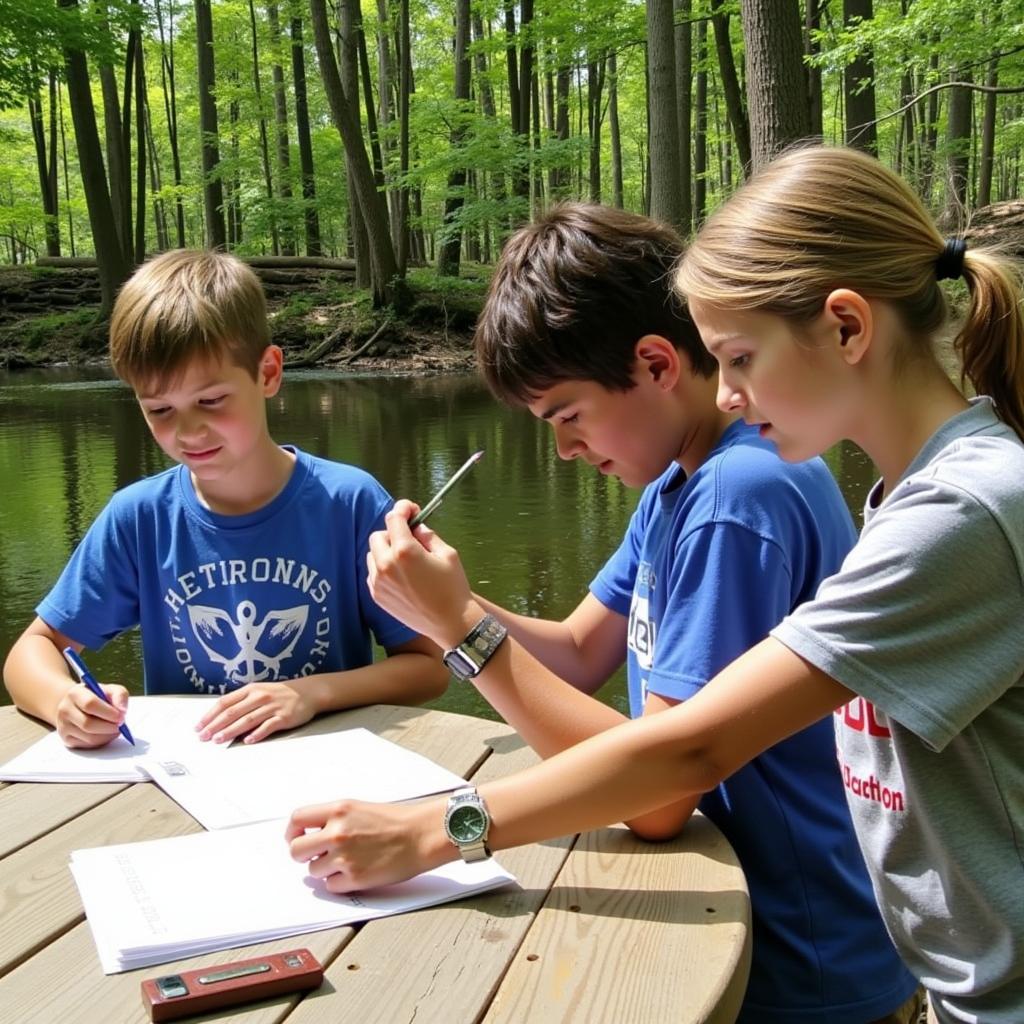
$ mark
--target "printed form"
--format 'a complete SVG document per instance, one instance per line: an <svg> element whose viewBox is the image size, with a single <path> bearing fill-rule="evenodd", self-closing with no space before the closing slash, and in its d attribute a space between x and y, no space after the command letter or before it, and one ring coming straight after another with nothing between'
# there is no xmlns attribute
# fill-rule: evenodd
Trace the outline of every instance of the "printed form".
<svg viewBox="0 0 1024 1024"><path fill-rule="evenodd" d="M393 886L346 895L334 895L307 874L307 866L292 860L284 836L286 821L278 820L235 828L151 841L74 851L70 867L80 892L104 972L110 974L203 953L359 922L452 901L515 881L493 858L472 864L456 862Z"/></svg>

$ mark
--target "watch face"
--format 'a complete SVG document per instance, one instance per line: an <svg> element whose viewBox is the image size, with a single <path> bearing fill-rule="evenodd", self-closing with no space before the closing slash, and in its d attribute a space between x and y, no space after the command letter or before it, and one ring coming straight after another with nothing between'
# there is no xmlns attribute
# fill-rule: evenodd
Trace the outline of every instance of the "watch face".
<svg viewBox="0 0 1024 1024"><path fill-rule="evenodd" d="M474 804L465 804L455 808L448 818L448 831L455 840L462 843L474 842L484 835L487 825L487 819L483 811Z"/></svg>

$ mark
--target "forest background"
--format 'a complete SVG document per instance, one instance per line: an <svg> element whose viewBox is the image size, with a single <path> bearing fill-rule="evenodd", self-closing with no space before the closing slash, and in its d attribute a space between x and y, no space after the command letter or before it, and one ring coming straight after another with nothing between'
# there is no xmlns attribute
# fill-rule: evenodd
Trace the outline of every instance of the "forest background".
<svg viewBox="0 0 1024 1024"><path fill-rule="evenodd" d="M561 199L584 199L648 213L689 233L757 167L795 140L817 138L871 150L910 182L951 233L1017 222L1024 134L1024 0L570 0L0 0L0 277L0 362L16 365L101 351L104 320L120 284L145 256L172 247L223 246L250 260L264 279L291 362L313 362L415 340L417 326L463 352L491 265L511 229Z"/></svg>

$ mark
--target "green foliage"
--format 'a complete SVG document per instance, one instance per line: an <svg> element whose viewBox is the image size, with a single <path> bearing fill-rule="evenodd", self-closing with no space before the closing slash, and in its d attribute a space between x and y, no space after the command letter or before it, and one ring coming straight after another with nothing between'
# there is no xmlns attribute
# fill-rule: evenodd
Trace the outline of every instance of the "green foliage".
<svg viewBox="0 0 1024 1024"><path fill-rule="evenodd" d="M411 0L413 94L410 105L410 167L400 170L395 43L397 3L365 3L363 17L383 164L384 189L394 198L401 187L411 191L411 227L426 239L428 261L441 237L442 212L452 171L470 172L452 229L465 239L464 259L479 250L493 258L510 227L557 198L588 198L591 152L587 115L590 69L615 52L624 205L643 211L648 171L644 4L639 0L549 0L535 5L534 21L507 38L503 1L479 0L472 6L484 33L471 44L473 99L466 104L453 100L453 5ZM147 80L147 102L160 183L147 186L146 245L155 250L158 203L174 244L174 205L184 206L187 245L202 245L204 236L194 9L191 0L159 0L163 41L158 30L157 0L84 0L65 10L53 0L0 0L0 142L6 155L0 173L0 234L17 240L0 253L34 253L44 246L44 224L27 96L38 96L48 128L47 72L62 68L64 47L79 47L89 60L101 140L107 141L97 67L108 64L123 88L126 40L133 25L142 28ZM345 256L350 239L344 157L315 59L308 5L300 0L277 0L281 37L272 38L268 0L254 0L259 92L255 86L250 0L212 0L221 162L215 172L242 224L239 253L271 253L274 237L290 230L302 243L305 208L317 209L325 253ZM825 5L813 63L822 76L825 139L842 141L842 72L858 55L873 55L881 158L902 170L936 208L943 203L947 92L908 107L911 98L962 73L983 82L993 53L999 53L999 84L1011 89L1024 84L1024 0L875 0L873 20L844 27L839 4ZM710 209L741 182L725 111L713 34L707 25L707 51L694 55L694 72L708 75L707 170L704 179ZM521 137L512 129L507 61L509 45L532 44L542 116L537 136ZM1018 93L998 97L993 196L1018 194L1024 106ZM60 93L69 169L65 179L61 150L59 223L65 252L73 230L78 253L92 250L67 99L63 84ZM293 15L302 20L316 193L309 204L302 196L289 32ZM278 165L272 67L276 62L283 70L288 121L289 168ZM611 201L610 80L606 75L600 100L601 199ZM568 139L558 138L549 121L549 99L560 71L568 75ZM182 181L174 183L164 86L173 65ZM743 76L743 39L737 0L719 8L729 14L733 56ZM381 37L386 39L392 65L391 89L381 95ZM692 0L690 24L707 22L711 0ZM531 197L516 196L512 186L517 173L532 180ZM265 133L273 189L268 195L263 150ZM972 188L977 187L977 143L972 144ZM492 97L496 116L483 114L484 92ZM980 122L983 97L975 96L975 120ZM369 137L363 95L358 104Z"/></svg>

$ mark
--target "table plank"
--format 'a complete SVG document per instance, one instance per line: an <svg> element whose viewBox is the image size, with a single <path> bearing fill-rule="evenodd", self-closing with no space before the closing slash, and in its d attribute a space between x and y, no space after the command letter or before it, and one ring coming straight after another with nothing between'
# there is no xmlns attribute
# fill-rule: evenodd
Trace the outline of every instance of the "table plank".
<svg viewBox="0 0 1024 1024"><path fill-rule="evenodd" d="M38 956L0 979L0 1003L7 1018L20 1024L96 1024L103 1021L118 1024L148 1024L149 1018L141 1003L140 984L143 979L305 946L323 963L330 963L352 937L355 929L347 927L188 958L175 964L161 965L110 976L103 975L88 926L84 921L51 943ZM284 1019L300 997L282 996L249 1006L189 1018L190 1022L222 1020L229 1014L233 1024L276 1024Z"/></svg>
<svg viewBox="0 0 1024 1024"><path fill-rule="evenodd" d="M21 783L0 789L0 819L3 823L3 831L0 835L0 857L6 856L15 850L50 832L124 790L128 784L93 783Z"/></svg>
<svg viewBox="0 0 1024 1024"><path fill-rule="evenodd" d="M27 961L0 980L0 1005L21 1005L25 1020L42 979L59 979L35 1020L72 1020L80 1012L83 1020L132 1019L135 1011L139 978L306 945L328 964L351 939L355 931L350 927L231 950L111 977L103 976L87 926L75 924L83 919L80 900L67 866L71 849L200 831L200 826L151 783L139 783L0 862L0 907L6 924L0 944L0 975L28 957ZM341 727L366 727L438 762L457 774L468 776L489 753L488 739L509 731L507 726L459 715L388 706L376 706L319 718L309 731L326 732ZM280 1020L282 1006L293 1006L295 1000L278 1000L255 1014L260 1021ZM31 800L45 802L54 784L16 785L11 794L27 788ZM110 1015L108 997L121 1008ZM69 956L76 967L61 960Z"/></svg>
<svg viewBox="0 0 1024 1024"><path fill-rule="evenodd" d="M5 762L15 756L36 740L43 738L51 730L49 726L19 711L14 706L4 706L0 711L0 762Z"/></svg>
<svg viewBox="0 0 1024 1024"><path fill-rule="evenodd" d="M5 972L84 918L81 900L68 866L71 850L199 832L202 827L153 784L138 784L102 803L35 842L0 861L0 914L5 922L0 937L0 975Z"/></svg>
<svg viewBox="0 0 1024 1024"><path fill-rule="evenodd" d="M331 988L302 1001L288 1017L288 1024L315 1024L327 1020L352 1020L364 1024L412 1021L468 1024L481 1018L515 950L520 946L569 850L571 838L501 852L498 860L517 877L520 885L449 905L367 923L325 974ZM535 764L537 757L505 726L489 723L494 731L492 742L495 752L472 778L477 785Z"/></svg>
<svg viewBox="0 0 1024 1024"><path fill-rule="evenodd" d="M484 1020L488 1024L503 1022L606 1022L637 1021L734 1022L749 972L749 900L743 875L729 844L708 820L696 814L676 840L655 846L635 839L623 825L582 834L520 951L516 955Z"/></svg>

